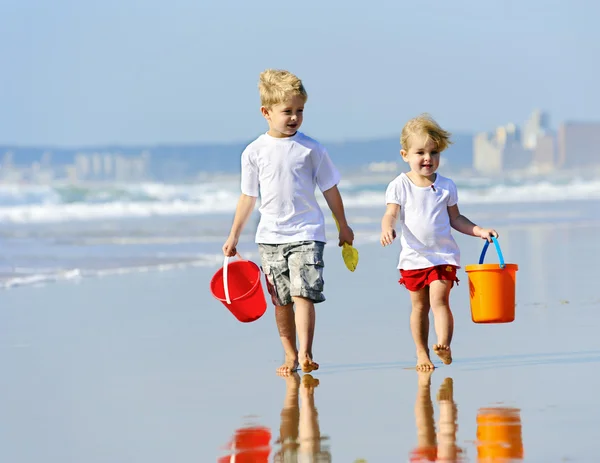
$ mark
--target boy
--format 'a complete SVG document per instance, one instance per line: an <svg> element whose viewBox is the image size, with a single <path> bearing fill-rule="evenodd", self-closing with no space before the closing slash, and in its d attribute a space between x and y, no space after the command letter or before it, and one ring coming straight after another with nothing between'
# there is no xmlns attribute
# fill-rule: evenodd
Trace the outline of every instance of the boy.
<svg viewBox="0 0 600 463"><path fill-rule="evenodd" d="M319 187L340 225L339 245L353 243L354 235L346 220L342 198L337 186L341 178L322 145L298 131L302 125L304 107L308 96L300 79L287 71L270 69L261 73L259 83L262 114L268 122L269 130L247 146L242 154L241 193L229 237L223 247L224 255L235 256L239 237L254 207L257 197L261 195L260 220L256 234L262 266L275 309L276 321L285 354L285 363L276 370L280 376L288 376L301 367L304 372L316 370L320 366L314 361L312 349L315 326L315 304L325 300L323 293L323 252L326 239L324 217L315 197L315 186ZM300 343L296 347L296 334Z"/></svg>
<svg viewBox="0 0 600 463"><path fill-rule="evenodd" d="M462 233L491 241L491 236L498 237L496 230L480 228L459 212L457 190L453 181L436 173L439 166L441 153L450 143L450 133L444 130L430 116L422 115L411 120L404 126L401 136L401 156L410 168L410 172L401 174L389 184L386 193L386 211L382 219L381 245L386 246L392 243L396 236L395 223L400 217L402 232L399 266L401 277L399 282L409 290L412 304L410 323L412 335L416 346L417 360L416 370L425 371L435 368L429 357L428 339L429 327L429 309L433 311L437 343L432 348L445 364L450 364L452 359L450 346L454 328L453 317L449 305L449 294L454 282L458 282L456 271L460 264L460 251L451 233L451 227Z"/></svg>

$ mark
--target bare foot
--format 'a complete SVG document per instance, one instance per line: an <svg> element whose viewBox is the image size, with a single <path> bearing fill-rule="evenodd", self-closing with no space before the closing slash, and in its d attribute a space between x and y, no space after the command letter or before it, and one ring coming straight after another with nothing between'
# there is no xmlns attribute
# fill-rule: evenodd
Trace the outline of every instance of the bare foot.
<svg viewBox="0 0 600 463"><path fill-rule="evenodd" d="M416 370L419 371L430 371L434 369L435 368L429 357L429 353L425 351L421 352L417 352L417 361Z"/></svg>
<svg viewBox="0 0 600 463"><path fill-rule="evenodd" d="M303 372L308 373L313 371L318 370L319 366L318 363L314 362L311 357L307 354L302 356L300 356L300 365L301 367Z"/></svg>
<svg viewBox="0 0 600 463"><path fill-rule="evenodd" d="M433 346L434 353L435 352L445 365L448 365L452 363L452 358L450 346L439 344L437 344Z"/></svg>
<svg viewBox="0 0 600 463"><path fill-rule="evenodd" d="M278 376L287 377L295 373L298 369L298 361L296 357L286 355L284 364L277 368L276 372Z"/></svg>

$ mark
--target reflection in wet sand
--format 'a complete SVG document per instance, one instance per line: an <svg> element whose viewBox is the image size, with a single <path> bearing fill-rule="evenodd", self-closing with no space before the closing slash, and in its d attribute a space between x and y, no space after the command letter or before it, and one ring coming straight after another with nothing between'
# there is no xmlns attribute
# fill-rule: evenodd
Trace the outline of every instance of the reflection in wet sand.
<svg viewBox="0 0 600 463"><path fill-rule="evenodd" d="M523 455L522 428L520 414L520 409L504 407L495 407L493 408L483 408L478 411L477 420L477 445L478 463L500 463L522 461Z"/></svg>
<svg viewBox="0 0 600 463"><path fill-rule="evenodd" d="M450 463L463 461L462 456L463 451L456 444L457 420L457 409L453 395L453 378L446 378L440 387L437 396L439 411L438 431L436 436L433 402L431 396L431 371L418 372L418 386L415 407L415 419L417 431L417 445L410 455L410 462L431 462L442 461Z"/></svg>
<svg viewBox="0 0 600 463"><path fill-rule="evenodd" d="M278 442L280 449L275 453L274 463L295 463L301 461L327 463L331 462L331 455L328 449L323 443L326 438L321 436L318 420L318 414L315 405L315 391L320 382L311 375L306 373L301 379L297 372L286 378L286 392L281 413L280 436Z"/></svg>
<svg viewBox="0 0 600 463"><path fill-rule="evenodd" d="M248 425L241 428L237 429L233 437L227 446L228 455L218 459L218 463L267 463L269 459L271 435L269 428L257 425Z"/></svg>

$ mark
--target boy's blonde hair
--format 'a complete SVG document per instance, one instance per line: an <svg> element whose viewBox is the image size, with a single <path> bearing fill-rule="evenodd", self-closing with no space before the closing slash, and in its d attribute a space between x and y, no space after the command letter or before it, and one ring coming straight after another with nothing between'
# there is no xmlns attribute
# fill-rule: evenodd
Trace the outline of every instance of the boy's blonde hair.
<svg viewBox="0 0 600 463"><path fill-rule="evenodd" d="M402 129L401 138L401 143L402 149L408 151L410 144L411 135L424 135L427 139L431 139L436 145L437 149L441 152L445 150L452 142L450 139L451 133L441 128L437 122L428 114L422 114L408 121Z"/></svg>
<svg viewBox="0 0 600 463"><path fill-rule="evenodd" d="M281 103L290 98L296 96L301 96L306 103L307 97L307 93L300 79L295 75L286 70L268 69L260 73L259 84L259 89L261 105L268 109L277 104Z"/></svg>

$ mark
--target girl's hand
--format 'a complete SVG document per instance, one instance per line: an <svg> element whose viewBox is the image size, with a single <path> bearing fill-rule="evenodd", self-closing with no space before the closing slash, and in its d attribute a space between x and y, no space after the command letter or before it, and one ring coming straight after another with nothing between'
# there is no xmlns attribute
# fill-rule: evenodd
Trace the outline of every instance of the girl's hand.
<svg viewBox="0 0 600 463"><path fill-rule="evenodd" d="M224 244L222 249L225 256L232 257L236 255L237 251L236 247L238 243L238 239L234 237L230 236Z"/></svg>
<svg viewBox="0 0 600 463"><path fill-rule="evenodd" d="M392 243L396 237L396 232L393 228L389 228L389 229L382 231L380 241L382 245L382 246L386 246L392 244Z"/></svg>
<svg viewBox="0 0 600 463"><path fill-rule="evenodd" d="M488 242L492 242L492 236L498 239L499 235L494 229L486 229L480 228L477 234L480 238L487 240Z"/></svg>

